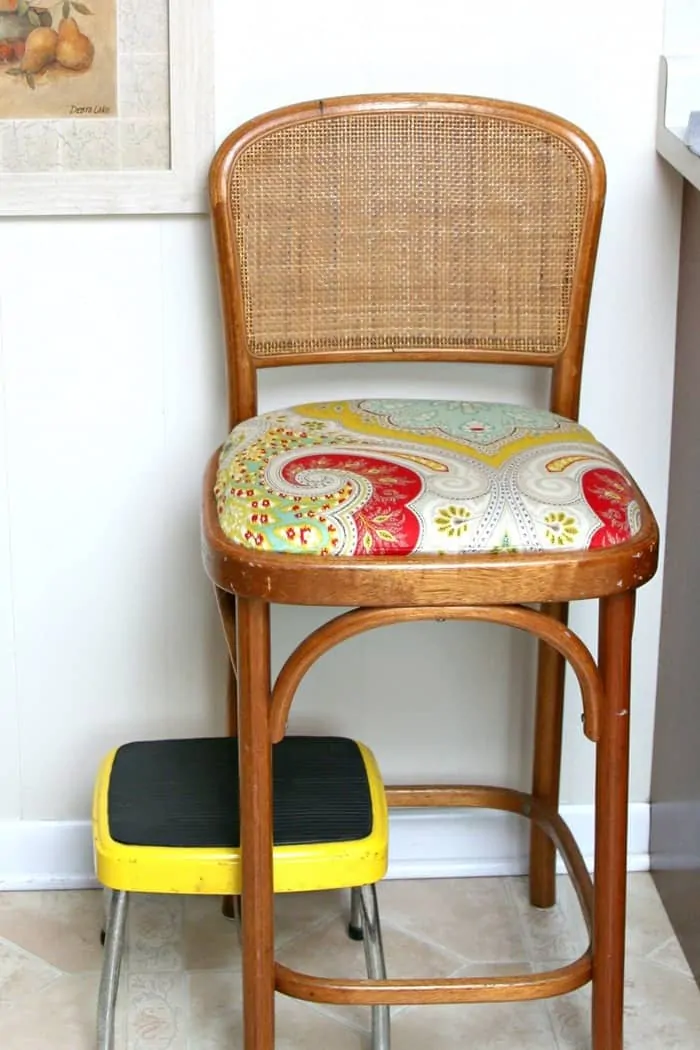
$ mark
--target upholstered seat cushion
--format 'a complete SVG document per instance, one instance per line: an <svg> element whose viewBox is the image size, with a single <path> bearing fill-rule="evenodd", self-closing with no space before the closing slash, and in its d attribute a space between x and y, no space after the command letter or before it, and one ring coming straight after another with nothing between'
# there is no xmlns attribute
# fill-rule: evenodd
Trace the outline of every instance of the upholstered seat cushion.
<svg viewBox="0 0 700 1050"><path fill-rule="evenodd" d="M581 425L548 412L514 405L479 402L382 399L307 404L254 417L233 429L222 450L215 490L220 525L225 535L236 544L267 551L341 556L429 555L497 551L540 552L583 550L619 545L631 539L641 528L635 486L617 459Z"/></svg>

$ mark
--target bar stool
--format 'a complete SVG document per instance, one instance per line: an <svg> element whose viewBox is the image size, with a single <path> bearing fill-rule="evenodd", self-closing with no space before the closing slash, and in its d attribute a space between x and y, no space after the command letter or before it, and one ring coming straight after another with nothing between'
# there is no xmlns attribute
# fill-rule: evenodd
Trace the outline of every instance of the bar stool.
<svg viewBox="0 0 700 1050"><path fill-rule="evenodd" d="M388 95L320 100L276 110L240 126L221 146L211 168L210 193L227 350L230 435L209 461L204 486L202 545L206 570L214 586L238 689L231 688L231 729L239 735L243 906L244 1050L274 1048L273 990L315 1002L382 1004L499 1002L545 998L593 983L592 1050L622 1050L630 659L635 591L656 572L658 536L652 513L627 469L577 421L583 349L605 188L604 163L595 145L580 129L549 113L506 102L442 95ZM531 819L530 893L533 906L549 908L555 900L555 852L560 851L575 885L592 939L581 958L547 973L444 979L322 979L273 963L271 754L282 739L297 686L316 659L344 640L386 624L429 619L484 620L527 631L540 640L534 766L531 792L467 785L421 785L387 789L389 806L472 806L506 810ZM258 415L257 370L270 367L386 361L520 363L550 370L550 410L472 401L459 390L451 400L370 399L304 404ZM584 732L596 747L595 884L558 809L564 672L568 661L581 684ZM351 607L303 640L271 683L269 610L271 603ZM566 625L570 601L599 600L598 659Z"/></svg>
<svg viewBox="0 0 700 1050"><path fill-rule="evenodd" d="M93 806L93 834L96 871L101 885L111 890L98 1006L97 1050L113 1050L116 1001L125 936L128 901L131 893L240 895L241 869L237 743L233 737L135 742L111 752L103 761L95 786ZM388 853L387 807L382 781L372 753L363 745L345 738L288 736L273 748L274 845L273 850L274 890L281 893L353 887L349 933L363 942L368 975L379 980L386 976L375 884L386 872ZM372 1007L372 1050L390 1050L389 1007Z"/></svg>

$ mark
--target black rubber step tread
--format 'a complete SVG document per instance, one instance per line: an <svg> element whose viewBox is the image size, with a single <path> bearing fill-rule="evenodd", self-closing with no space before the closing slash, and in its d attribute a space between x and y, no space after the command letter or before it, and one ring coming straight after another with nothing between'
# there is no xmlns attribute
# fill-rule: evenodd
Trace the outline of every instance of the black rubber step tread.
<svg viewBox="0 0 700 1050"><path fill-rule="evenodd" d="M117 750L111 773L108 800L110 832L113 839L125 845L204 848L239 847L238 754L236 738L199 738L128 743ZM366 838L372 831L373 820L370 792L363 758L355 741L339 737L288 736L273 748L274 814L274 845L303 845L350 841Z"/></svg>

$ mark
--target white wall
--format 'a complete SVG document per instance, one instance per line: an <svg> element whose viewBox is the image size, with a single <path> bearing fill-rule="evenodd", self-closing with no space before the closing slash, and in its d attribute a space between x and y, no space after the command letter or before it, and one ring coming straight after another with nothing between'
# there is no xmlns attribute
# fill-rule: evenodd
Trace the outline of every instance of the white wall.
<svg viewBox="0 0 700 1050"><path fill-rule="evenodd" d="M670 55L679 55L697 53L700 49L700 7L695 0L666 0L664 26L664 53Z"/></svg>
<svg viewBox="0 0 700 1050"><path fill-rule="evenodd" d="M199 483L206 456L223 435L222 353L207 222L204 218L4 220L0 256L0 374L3 392L0 434L0 821L86 819L95 764L107 746L140 735L217 732L223 727L221 642L198 548ZM680 207L679 185L653 153L657 59L662 43L662 0L594 0L586 6L497 0L481 5L435 0L418 18L404 2L358 1L341 9L318 0L239 5L217 0L217 135L265 108L309 97L376 90L435 90L502 96L552 109L579 123L597 140L608 163L609 195L590 328L581 417L629 463L662 519L665 513ZM532 655L528 639L495 627L447 625L405 625L349 642L310 673L295 711L295 726L355 731L373 745L388 776L399 779L464 777L518 784L527 776ZM468 395L543 400L542 376L508 370L379 366L362 370L300 370L265 377L263 406L341 393L453 394L458 384ZM660 594L658 580L640 598L635 659L632 798L644 802L648 796ZM592 749L580 733L578 698L570 691L564 799L581 804L591 800ZM283 608L274 615L276 662L324 613ZM592 610L583 608L574 621L591 639Z"/></svg>

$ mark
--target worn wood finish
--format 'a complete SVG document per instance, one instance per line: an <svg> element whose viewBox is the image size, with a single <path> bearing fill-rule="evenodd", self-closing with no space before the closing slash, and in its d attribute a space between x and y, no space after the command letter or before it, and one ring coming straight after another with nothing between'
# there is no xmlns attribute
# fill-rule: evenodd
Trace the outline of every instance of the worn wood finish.
<svg viewBox="0 0 700 1050"><path fill-rule="evenodd" d="M274 1050L274 960L271 749L269 728L270 658L269 607L260 601L240 599L237 606L237 634L239 669L239 784L241 819L243 997L245 1049L250 1050ZM225 604L231 597L218 591L220 603Z"/></svg>
<svg viewBox="0 0 700 1050"><path fill-rule="evenodd" d="M227 670L226 700L228 736L237 736L238 670L235 600L225 600L221 597L218 602L219 614L227 645L229 658Z"/></svg>
<svg viewBox="0 0 700 1050"><path fill-rule="evenodd" d="M643 525L635 539L618 547L571 553L563 551L529 554L471 554L460 557L328 557L264 553L231 543L220 530L213 491L219 456L218 450L209 461L204 483L203 504L203 558L207 573L220 587L246 597L258 597L280 604L369 607L507 604L566 601L598 597L640 587L654 575L658 560L658 528L644 497L638 493Z"/></svg>
<svg viewBox="0 0 700 1050"><path fill-rule="evenodd" d="M236 673L230 661L227 670L226 700L227 716L227 731L229 736L236 736L238 719L237 709L238 699L237 678Z"/></svg>
<svg viewBox="0 0 700 1050"><path fill-rule="evenodd" d="M527 973L505 977L473 977L433 979L369 980L321 978L295 971L279 963L275 967L275 982L278 992L307 1001L343 1005L430 1005L443 1004L530 1001L570 993L590 981L592 968L589 951L571 964L540 974Z"/></svg>
<svg viewBox="0 0 700 1050"><path fill-rule="evenodd" d="M623 1050L623 1026L628 798L631 648L635 601L634 591L604 599L600 603L599 662L606 692L606 700L601 725L601 737L597 749L595 820L595 891L593 1001L593 1050Z"/></svg>
<svg viewBox="0 0 700 1050"><path fill-rule="evenodd" d="M535 723L532 794L556 810L559 804L565 672L566 663L561 653L541 639L539 643L536 716ZM531 828L529 882L531 905L541 908L551 908L556 902L556 853L552 843L537 826ZM557 603L543 609L556 622L566 626L568 620L568 604Z"/></svg>
<svg viewBox="0 0 700 1050"><path fill-rule="evenodd" d="M506 1001L551 996L572 990L593 977L593 1050L621 1050L628 766L629 660L634 591L656 572L659 533L651 509L638 491L642 528L630 543L590 552L471 554L458 557L322 557L265 553L231 544L219 528L213 492L218 450L207 467L202 515L203 561L215 585L233 660L238 662L238 738L241 759L241 836L243 837L245 1050L274 1050L273 988L312 1001L405 1004L418 1002ZM223 143L211 168L210 192L227 352L229 423L231 427L257 414L257 370L280 365L401 360L524 363L552 369L550 409L571 419L578 419L582 356L605 186L604 163L585 134L550 113L485 99L440 95L365 96L301 104L249 121ZM301 678L314 662L338 642L386 623L437 618L486 620L528 630L541 640L532 794L478 786L410 786L387 789L390 806L477 806L504 809L532 820L531 899L542 907L553 903L553 853L560 851L574 883L592 939L592 952L550 973L495 978L377 982L318 979L273 964L270 747L285 731L287 714ZM387 140L396 142L401 171L421 170L405 142L421 143L421 135L390 139L407 114L417 127L427 112L432 130L451 126L431 139L452 151L455 140L469 145L463 156L484 163L478 178L463 179L464 164L441 165L439 150L429 159L432 176L461 178L455 199L471 208L485 194L504 238L491 288L478 284L485 267L470 241L457 265L465 267L471 288L485 287L485 301L475 303L475 327L441 328L444 303L454 305L454 275L444 275L440 251L431 255L431 281L396 306L386 276L398 264L393 232L407 229L405 249L415 264L402 269L413 279L435 239L433 209L404 209L389 238L358 237L357 253L368 253L383 295L345 270L337 301L353 305L341 318L337 309L299 298L308 287L326 295L328 280L299 280L343 237L342 223L328 241L328 230L318 231L324 252L292 250L309 243L305 227L295 229L291 254L294 294L285 273L265 283L280 254L275 237L293 237L283 208L274 237L242 230L256 210L248 207L246 186L264 211L268 187L291 150L296 157L321 156L303 143L330 143L337 163L344 136L327 133L329 121L360 115L377 129L377 119L394 128ZM569 829L558 813L563 657L578 675L584 699L585 732L597 742L596 881L594 887ZM283 667L272 692L269 667L269 603L354 607L303 641ZM513 134L528 155L512 156L519 173L547 172L520 183L519 207L529 208L531 226L515 221L498 183L499 164L491 164L483 129L499 126L500 160ZM335 171L333 185L320 185L321 198L349 205L355 230L366 231L367 213L357 192L340 200L344 163L294 168L294 216L297 214L296 187L307 201L307 181ZM566 607L571 600L602 598L598 668L583 643L566 626ZM527 287L520 279L525 266L512 238L531 228L539 246L536 281ZM541 280L540 263L556 256L558 237L569 246L552 280ZM556 204L571 200L571 214L547 210L551 178L563 178ZM368 150L360 162L373 170L391 158L390 150ZM429 335L411 328L415 301L425 305ZM246 256L248 243L268 254L261 260ZM231 641L238 596L238 648ZM382 206L393 216L394 199L385 191ZM463 117L472 130L463 136L454 121ZM372 327L375 310L384 326L378 336ZM295 317L296 332L287 334L287 317ZM535 337L522 318L535 318ZM352 167L357 155L342 155Z"/></svg>
<svg viewBox="0 0 700 1050"><path fill-rule="evenodd" d="M275 742L281 740L284 735L291 705L301 680L315 662L325 653L342 642L361 633L391 624L431 620L462 620L488 622L527 631L544 641L556 652L567 659L576 673L581 689L584 711L585 734L594 742L598 737L599 710L601 699L601 685L596 664L586 646L556 618L544 615L533 609L517 605L508 607L480 606L471 608L443 606L416 608L358 609L341 615L321 626L300 643L284 664L277 678L272 693L271 731Z"/></svg>
<svg viewBox="0 0 700 1050"><path fill-rule="evenodd" d="M238 716L237 708L238 700L236 624L235 613L235 596L222 592L217 603L228 651L228 657L226 695L227 726L228 736L237 736ZM236 904L233 896L227 895L222 900L222 913L227 920L234 920L236 915Z"/></svg>
<svg viewBox="0 0 700 1050"><path fill-rule="evenodd" d="M235 606L235 597L223 591L218 602L219 613L227 645L228 655L226 694L227 730L229 736L236 736L238 729L238 682L237 677L238 671ZM234 920L236 916L236 902L233 896L228 895L222 899L222 913L227 920Z"/></svg>

